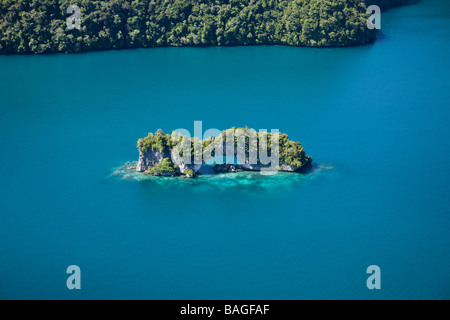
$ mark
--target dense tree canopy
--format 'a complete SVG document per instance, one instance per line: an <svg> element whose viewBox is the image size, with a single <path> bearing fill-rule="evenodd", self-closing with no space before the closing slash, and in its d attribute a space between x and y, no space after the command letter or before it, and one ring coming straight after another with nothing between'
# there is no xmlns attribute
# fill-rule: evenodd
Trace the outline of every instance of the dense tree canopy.
<svg viewBox="0 0 450 320"><path fill-rule="evenodd" d="M175 46L282 44L300 46L342 46L366 43L373 40L375 31L366 27L367 14L365 0L131 0L0 0L0 53L28 53L77 52L91 50L140 47ZM65 12L70 5L78 5L81 10L81 29L67 29L66 20L70 15ZM387 0L375 0L370 3L375 3Z"/></svg>
<svg viewBox="0 0 450 320"><path fill-rule="evenodd" d="M257 132L252 129L246 128L233 128L222 131L218 137L211 137L201 140L196 137L189 138L176 133L175 131L170 134L166 134L160 129L155 133L149 133L147 137L142 138L138 140L137 145L140 152L146 152L150 150L157 150L161 152L164 150L172 151L174 147L181 143L184 138L190 140L191 157L192 163L195 159L195 140L198 140L200 148L199 152L205 153L209 146L214 147L218 144L226 143L228 135L234 139L233 144L234 148L236 149L240 139L244 142L245 156L248 160L253 149L259 155L261 145L266 144L267 155L272 153L271 143L272 133ZM301 144L296 141L288 140L288 134L280 133L278 137L279 148L278 152L280 162L294 166L300 167L306 163L310 163L312 160L310 156L305 153ZM254 144L250 142L250 136L254 137ZM222 154L226 153L225 146Z"/></svg>

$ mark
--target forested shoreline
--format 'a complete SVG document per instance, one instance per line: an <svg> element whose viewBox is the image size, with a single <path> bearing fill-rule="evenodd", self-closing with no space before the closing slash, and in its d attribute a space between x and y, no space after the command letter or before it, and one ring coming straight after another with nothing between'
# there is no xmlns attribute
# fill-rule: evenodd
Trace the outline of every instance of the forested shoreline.
<svg viewBox="0 0 450 320"><path fill-rule="evenodd" d="M363 44L374 41L376 31L367 29L366 3L362 0L136 0L132 1L124 0L97 1L92 0L0 0L0 54L9 54L72 52L127 48L176 46L217 46L254 45L329 46L345 46ZM81 10L81 28L69 30L65 21L70 15L65 12L70 5L77 5ZM370 3L386 4L387 0L375 0Z"/></svg>

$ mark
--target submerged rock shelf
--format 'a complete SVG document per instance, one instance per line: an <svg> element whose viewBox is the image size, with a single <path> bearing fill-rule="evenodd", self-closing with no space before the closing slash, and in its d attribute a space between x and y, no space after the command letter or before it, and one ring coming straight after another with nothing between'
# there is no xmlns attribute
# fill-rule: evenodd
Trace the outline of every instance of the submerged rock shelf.
<svg viewBox="0 0 450 320"><path fill-rule="evenodd" d="M307 174L298 174L281 171L273 175L263 175L255 171L241 171L233 173L224 173L202 174L198 175L195 179L190 179L181 174L173 177L155 176L136 171L137 161L133 161L125 164L113 170L111 177L124 182L133 182L142 184L150 187L152 186L156 187L160 190L181 190L186 191L185 186L192 187L191 192L197 192L222 191L227 192L231 190L238 192L246 191L246 194L258 193L265 190L270 192L296 189L303 184L311 182L320 177L332 177L337 174L334 170L333 166L329 164L313 164Z"/></svg>

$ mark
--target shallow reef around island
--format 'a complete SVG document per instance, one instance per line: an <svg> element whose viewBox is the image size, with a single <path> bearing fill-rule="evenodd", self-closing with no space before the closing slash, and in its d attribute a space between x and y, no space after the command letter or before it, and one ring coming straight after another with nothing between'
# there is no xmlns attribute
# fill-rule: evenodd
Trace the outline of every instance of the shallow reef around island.
<svg viewBox="0 0 450 320"><path fill-rule="evenodd" d="M124 181L152 184L162 188L167 188L191 186L203 191L213 190L217 191L235 189L251 192L289 188L297 186L305 182L311 181L330 172L335 168L330 164L314 164L309 172L305 174L299 174L291 172L284 172L280 171L273 174L263 174L258 171L247 171L220 173L209 173L197 175L195 179L187 178L183 175L172 177L156 176L142 173L135 170L138 161L132 161L113 169L111 177ZM207 171L208 167L203 170Z"/></svg>

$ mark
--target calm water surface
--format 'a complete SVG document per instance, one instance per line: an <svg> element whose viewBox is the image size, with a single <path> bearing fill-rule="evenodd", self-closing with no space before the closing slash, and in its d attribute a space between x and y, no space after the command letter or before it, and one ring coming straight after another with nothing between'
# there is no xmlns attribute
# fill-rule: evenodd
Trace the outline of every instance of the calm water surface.
<svg viewBox="0 0 450 320"><path fill-rule="evenodd" d="M382 31L376 44L360 47L328 49L277 47L191 48L164 48L37 56L0 56L0 298L65 299L419 299L450 298L450 163L449 88L450 2L442 0L424 0L420 3L383 12ZM285 174L269 177L248 173L202 177L196 180L128 178L114 171L127 161L137 160L136 140L159 128L169 132L177 128L193 129L193 120L202 120L204 129L247 125L258 130L276 128L302 143L315 162L315 170L307 176ZM83 290L71 291L66 288L66 267L73 264L81 266ZM373 264L380 265L382 290L368 290L366 268Z"/></svg>

